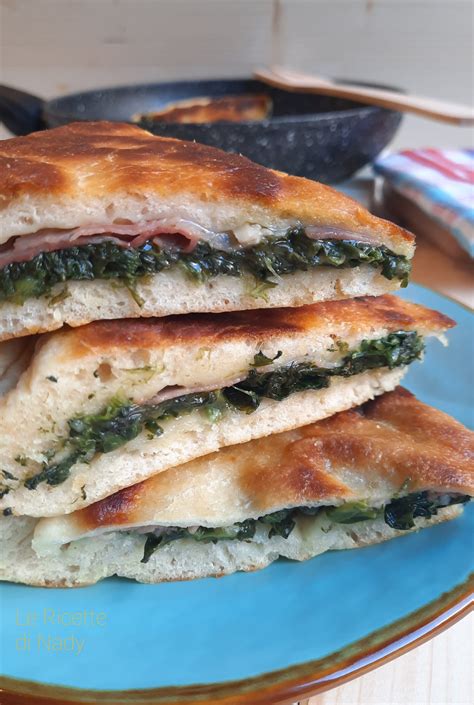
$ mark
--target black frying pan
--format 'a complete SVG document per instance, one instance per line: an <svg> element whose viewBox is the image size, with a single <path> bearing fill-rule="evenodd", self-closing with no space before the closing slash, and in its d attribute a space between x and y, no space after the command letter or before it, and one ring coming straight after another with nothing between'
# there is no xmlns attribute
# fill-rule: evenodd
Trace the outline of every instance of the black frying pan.
<svg viewBox="0 0 474 705"><path fill-rule="evenodd" d="M47 101L6 86L0 86L0 118L14 134L23 135L39 129L58 126L77 120L101 120L130 121L132 115L162 108L168 103L199 96L213 97L251 93L265 93L273 99L273 113L271 118L258 122L227 122L196 124L178 124L141 121L140 124L156 134L201 142L233 152L238 152L266 166L326 182L336 182L348 178L357 170L374 159L393 137L402 119L401 113L377 107L361 105L351 101L332 97L282 91L249 79L186 81L136 85L96 90L73 94Z"/></svg>

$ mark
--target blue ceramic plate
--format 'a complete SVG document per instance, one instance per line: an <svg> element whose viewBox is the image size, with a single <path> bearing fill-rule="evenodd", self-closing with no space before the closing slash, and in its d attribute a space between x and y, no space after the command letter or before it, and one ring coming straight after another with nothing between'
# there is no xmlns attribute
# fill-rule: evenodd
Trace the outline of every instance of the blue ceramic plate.
<svg viewBox="0 0 474 705"><path fill-rule="evenodd" d="M271 703L334 685L380 662L392 652L403 650L460 616L467 609L468 577L473 565L474 504L470 504L461 519L384 544L354 551L328 553L302 564L282 560L259 572L190 582L144 585L114 578L84 589L43 589L3 584L0 593L3 626L0 658L6 702L35 702L38 695L48 696L48 702L86 702L100 697L84 690L116 691L101 695L101 702L153 703ZM472 425L472 389L473 332L471 314L458 304L414 284L402 296L443 311L459 323L449 334L450 348L430 341L425 363L413 365L404 384L422 399L445 411L467 425Z"/></svg>

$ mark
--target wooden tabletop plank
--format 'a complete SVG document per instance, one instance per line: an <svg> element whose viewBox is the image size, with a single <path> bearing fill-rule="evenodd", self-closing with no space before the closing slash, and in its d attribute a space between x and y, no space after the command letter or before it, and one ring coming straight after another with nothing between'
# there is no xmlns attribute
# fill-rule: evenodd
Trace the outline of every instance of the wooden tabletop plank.
<svg viewBox="0 0 474 705"><path fill-rule="evenodd" d="M474 701L473 674L474 615L471 614L438 636L413 650L374 670L345 684L302 702L299 705L471 705Z"/></svg>

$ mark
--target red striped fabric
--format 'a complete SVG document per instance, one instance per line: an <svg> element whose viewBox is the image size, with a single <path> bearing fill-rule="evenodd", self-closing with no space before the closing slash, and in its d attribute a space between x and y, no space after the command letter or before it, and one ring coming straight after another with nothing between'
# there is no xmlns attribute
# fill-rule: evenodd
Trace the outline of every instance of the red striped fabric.
<svg viewBox="0 0 474 705"><path fill-rule="evenodd" d="M455 180L474 184L474 170L466 165L459 164L447 158L437 150L433 149L428 149L424 150L407 150L400 153L413 161L442 174L448 178Z"/></svg>

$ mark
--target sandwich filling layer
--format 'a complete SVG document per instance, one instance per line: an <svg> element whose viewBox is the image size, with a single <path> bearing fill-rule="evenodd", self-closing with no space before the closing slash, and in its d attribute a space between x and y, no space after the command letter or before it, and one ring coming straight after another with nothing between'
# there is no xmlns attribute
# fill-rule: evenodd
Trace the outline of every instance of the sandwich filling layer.
<svg viewBox="0 0 474 705"><path fill-rule="evenodd" d="M197 283L202 283L221 275L236 277L250 275L255 279L254 296L261 296L265 289L277 286L280 277L294 272L311 270L320 267L351 268L366 264L375 268L388 280L397 279L403 287L407 285L411 267L409 258L373 241L371 237L336 229L292 227L285 232L259 237L255 244L245 243L226 233L217 233L209 238L189 234L189 230L181 228L154 235L145 232L134 236L117 233L81 234L79 227L76 236L57 234L24 236L0 247L0 300L21 304L30 299L48 295L57 284L78 281L101 279L114 281L128 287L139 306L144 303L136 292L136 283L146 277L178 267ZM57 299L57 294L50 299L53 306Z"/></svg>
<svg viewBox="0 0 474 705"><path fill-rule="evenodd" d="M424 347L423 338L415 331L402 331L391 333L382 338L362 341L358 348L351 351L346 343L338 341L337 346L342 355L341 359L331 367L321 367L309 361L291 363L266 371L258 369L270 365L278 359L280 352L272 359L260 353L255 356L252 368L245 377L229 386L215 389L199 390L179 395L178 390L171 390L171 397L149 400L145 403L134 403L122 398L115 398L98 413L70 418L68 422L68 435L45 454L47 459L39 472L29 476L22 482L27 489L34 490L43 482L51 486L59 485L67 479L73 466L78 462L88 463L97 455L114 451L144 432L149 439L162 435L166 429L166 421L196 411L204 412L212 423L229 410L250 414L255 411L264 398L280 401L294 393L309 390L319 390L329 387L332 377L349 377L377 368L394 368L407 365L421 357ZM2 491L2 496L11 489L7 485Z"/></svg>
<svg viewBox="0 0 474 705"><path fill-rule="evenodd" d="M131 529L130 534L145 534L144 554L141 562L146 563L156 550L175 540L186 539L206 543L226 540L251 541L257 537L261 538L277 536L287 539L297 525L304 530L304 522L313 522L316 516L326 525L323 530L329 531L332 524L351 524L383 518L384 522L392 529L404 531L415 528L415 519L421 517L428 519L438 514L438 510L452 505L467 503L471 499L469 495L423 491L395 497L383 506L374 507L363 501L347 502L337 506L305 506L280 510L255 519L248 519L229 526L210 528L201 526L187 527L147 527Z"/></svg>

